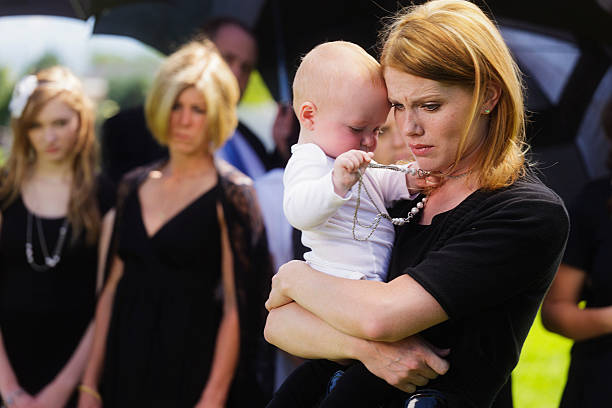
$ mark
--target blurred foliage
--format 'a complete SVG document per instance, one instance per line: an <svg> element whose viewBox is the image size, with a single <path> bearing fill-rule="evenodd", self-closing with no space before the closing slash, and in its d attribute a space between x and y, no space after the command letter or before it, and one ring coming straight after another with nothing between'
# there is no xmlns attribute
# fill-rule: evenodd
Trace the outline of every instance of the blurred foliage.
<svg viewBox="0 0 612 408"><path fill-rule="evenodd" d="M20 76L28 75L29 74L33 74L43 69L62 64L63 63L57 55L52 52L48 51L26 68L25 70Z"/></svg>
<svg viewBox="0 0 612 408"><path fill-rule="evenodd" d="M8 125L10 117L10 114L8 108L10 101L12 90L14 86L13 82L10 77L10 73L8 68L2 67L0 70L0 125Z"/></svg>
<svg viewBox="0 0 612 408"><path fill-rule="evenodd" d="M25 75L32 74L42 69L61 64L61 60L52 52L47 52L27 66L23 72L17 73L18 77L13 79L9 67L0 67L0 125L8 126L10 119L10 113L8 109L12 92L15 82Z"/></svg>
<svg viewBox="0 0 612 408"><path fill-rule="evenodd" d="M120 109L123 109L136 106L143 103L150 81L149 81L141 75L133 75L128 77L113 77L108 79L108 90L107 99L114 101Z"/></svg>

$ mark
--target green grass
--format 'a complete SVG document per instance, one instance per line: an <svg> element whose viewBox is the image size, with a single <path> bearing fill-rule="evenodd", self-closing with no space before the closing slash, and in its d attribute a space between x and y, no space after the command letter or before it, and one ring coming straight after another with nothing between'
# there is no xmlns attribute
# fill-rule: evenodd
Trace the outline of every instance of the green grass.
<svg viewBox="0 0 612 408"><path fill-rule="evenodd" d="M557 408L564 388L569 362L569 351L572 345L572 341L550 332L543 328L538 314L524 345L519 362L512 375L513 387L513 399L515 408Z"/></svg>

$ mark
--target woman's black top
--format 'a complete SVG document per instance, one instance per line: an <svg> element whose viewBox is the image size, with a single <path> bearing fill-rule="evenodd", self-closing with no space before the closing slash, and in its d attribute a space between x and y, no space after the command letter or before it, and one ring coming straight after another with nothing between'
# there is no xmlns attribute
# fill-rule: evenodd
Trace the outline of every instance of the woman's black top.
<svg viewBox="0 0 612 408"><path fill-rule="evenodd" d="M61 254L61 260L54 268L43 271L35 271L28 263L25 252L27 221L27 210L19 195L2 213L2 221L0 235L0 329L9 360L22 388L31 394L35 394L51 382L72 356L94 315L96 299L96 281L98 261L98 246L86 244L84 232L72 243L72 229L69 228ZM98 205L102 216L115 204L115 190L113 184L105 178L99 176L97 187ZM54 248L58 239L59 230L65 219L61 218L41 218L44 239L50 251ZM34 223L33 232L34 259L37 264L44 264L40 244Z"/></svg>
<svg viewBox="0 0 612 408"><path fill-rule="evenodd" d="M494 191L476 191L452 210L436 215L429 226L412 222L399 228L390 267L390 280L403 274L409 274L435 298L449 316L449 320L422 332L422 336L438 347L451 349L449 372L430 382L426 387L441 391L455 403L450 406L473 407L489 407L500 389L505 384L518 360L519 353L543 298L559 265L567 239L569 225L567 213L560 198L536 179L518 181L510 187Z"/></svg>

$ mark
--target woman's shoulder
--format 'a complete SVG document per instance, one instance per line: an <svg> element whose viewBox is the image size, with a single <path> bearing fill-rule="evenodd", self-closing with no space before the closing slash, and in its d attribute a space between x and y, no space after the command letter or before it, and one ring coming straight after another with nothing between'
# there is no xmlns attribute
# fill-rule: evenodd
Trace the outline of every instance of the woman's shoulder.
<svg viewBox="0 0 612 408"><path fill-rule="evenodd" d="M241 191L250 191L253 187L253 181L250 177L243 173L231 164L223 159L216 157L214 163L222 186L231 186Z"/></svg>
<svg viewBox="0 0 612 408"><path fill-rule="evenodd" d="M563 200L551 189L545 185L536 177L527 176L518 180L510 186L494 190L478 190L461 203L453 212L455 219L460 220L474 221L486 219L493 221L503 222L524 219L531 219L533 224L546 225L556 224L561 228L569 225L569 216Z"/></svg>
<svg viewBox="0 0 612 408"><path fill-rule="evenodd" d="M528 175L519 179L509 186L493 190L479 190L476 195L481 202L496 203L504 203L509 204L517 202L537 202L546 205L565 207L564 203L561 197L557 193L547 186L535 175Z"/></svg>

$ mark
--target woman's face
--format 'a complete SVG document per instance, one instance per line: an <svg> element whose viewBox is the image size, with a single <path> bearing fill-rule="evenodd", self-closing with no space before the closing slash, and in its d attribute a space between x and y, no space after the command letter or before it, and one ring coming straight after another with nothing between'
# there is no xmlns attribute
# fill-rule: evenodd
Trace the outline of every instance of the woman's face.
<svg viewBox="0 0 612 408"><path fill-rule="evenodd" d="M38 161L59 162L71 159L79 135L80 122L78 113L67 104L58 98L53 98L44 105L35 118L27 132L29 140L35 152Z"/></svg>
<svg viewBox="0 0 612 408"><path fill-rule="evenodd" d="M200 154L208 151L206 103L202 94L195 87L189 87L181 92L172 108L168 132L168 145L171 151L174 151L189 155L194 154Z"/></svg>
<svg viewBox="0 0 612 408"><path fill-rule="evenodd" d="M387 86L388 92L398 131L406 140L420 167L426 170L445 172L454 163L460 141L471 107L472 95L469 91L462 87L445 85L439 82L419 77L391 68L386 68L384 74ZM468 139L467 151L471 151L476 137L472 136ZM459 170L467 163L463 163L455 170Z"/></svg>

